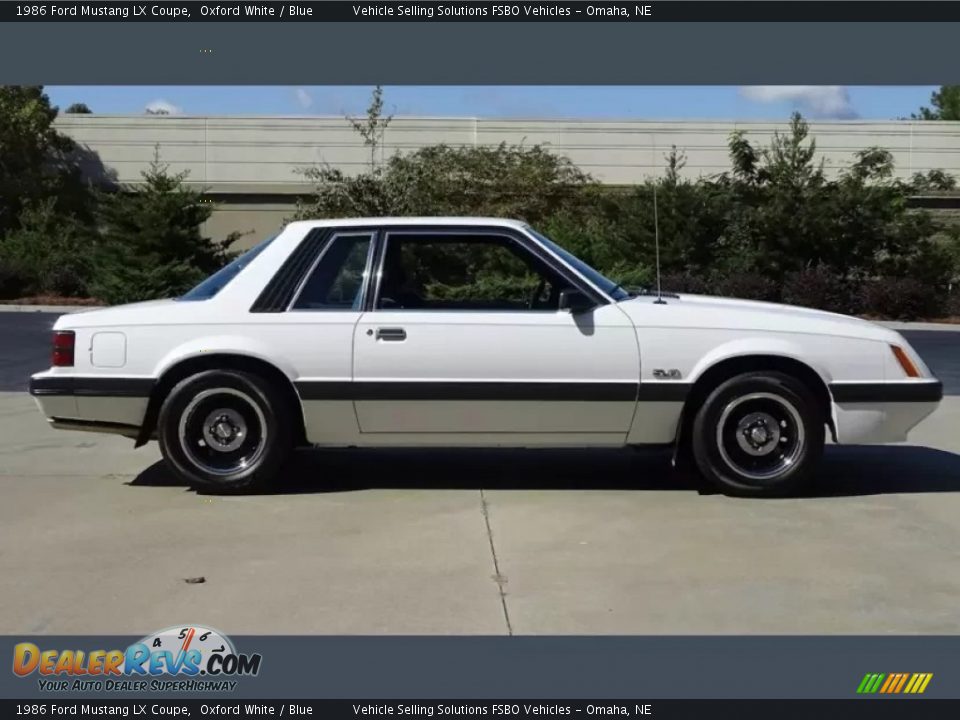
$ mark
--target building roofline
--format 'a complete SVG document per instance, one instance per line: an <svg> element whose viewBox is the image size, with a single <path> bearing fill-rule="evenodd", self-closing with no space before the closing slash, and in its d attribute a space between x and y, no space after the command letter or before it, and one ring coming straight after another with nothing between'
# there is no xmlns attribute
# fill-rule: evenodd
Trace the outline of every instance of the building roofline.
<svg viewBox="0 0 960 720"><path fill-rule="evenodd" d="M633 123L682 125L691 124L778 125L790 123L790 118L745 119L729 118L660 118L626 117L614 118L507 116L394 115L392 119L403 121L447 121L536 123L551 124L574 123L614 124ZM92 118L172 121L181 120L346 120L344 115L250 114L159 114L137 113L71 113L59 112L57 120L68 118L80 120ZM960 121L925 120L915 119L851 119L803 118L810 124L829 124L853 126L890 125L924 125L945 127L960 126Z"/></svg>

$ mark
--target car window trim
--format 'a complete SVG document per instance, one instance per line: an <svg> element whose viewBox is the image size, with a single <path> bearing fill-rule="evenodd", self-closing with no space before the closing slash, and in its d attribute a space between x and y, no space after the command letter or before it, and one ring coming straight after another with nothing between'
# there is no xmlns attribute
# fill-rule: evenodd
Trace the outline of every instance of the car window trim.
<svg viewBox="0 0 960 720"><path fill-rule="evenodd" d="M283 312L363 312L365 307L365 295L369 282L369 274L372 264L376 240L379 231L375 228L332 228L320 251L298 284L289 303ZM363 279L360 291L360 303L358 309L324 308L296 308L295 306L306 285L314 272L338 238L348 236L365 236L370 240L364 267Z"/></svg>
<svg viewBox="0 0 960 720"><path fill-rule="evenodd" d="M391 235L442 235L485 236L505 238L525 250L572 286L592 299L598 306L610 304L610 300L578 274L551 254L531 237L512 228L497 226L413 226L383 226L378 239L378 254L374 287L366 311L371 312L393 310L376 307L380 297L387 244ZM438 309L420 310L424 312L559 312L556 310L538 310L525 308L517 310L502 310L498 311Z"/></svg>
<svg viewBox="0 0 960 720"><path fill-rule="evenodd" d="M593 289L594 293L603 299L603 304L609 304L618 302L599 286L597 285L562 257L557 255L544 244L537 235L543 233L540 233L528 225L523 229L522 234L539 249L561 264L565 268L576 277L580 279L583 284ZM581 263L590 266L581 259L577 258ZM564 248L565 251L572 255L574 254ZM553 242L559 245L556 241L550 241ZM595 272L599 272L594 268Z"/></svg>
<svg viewBox="0 0 960 720"><path fill-rule="evenodd" d="M374 246L371 256L371 272L364 290L364 295L361 308L365 313L375 310L376 299L379 294L383 270L383 259L388 229L384 227L379 227L374 240Z"/></svg>
<svg viewBox="0 0 960 720"><path fill-rule="evenodd" d="M283 313L289 304L289 299L298 287L305 271L311 267L313 259L321 252L328 242L331 232L326 228L314 228L306 233L288 253L279 266L265 284L249 309L249 313Z"/></svg>

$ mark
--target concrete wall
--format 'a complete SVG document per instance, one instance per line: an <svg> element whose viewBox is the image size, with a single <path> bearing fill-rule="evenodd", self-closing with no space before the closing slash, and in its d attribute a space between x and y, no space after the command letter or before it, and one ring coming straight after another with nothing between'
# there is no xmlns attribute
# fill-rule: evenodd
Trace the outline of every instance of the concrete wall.
<svg viewBox="0 0 960 720"><path fill-rule="evenodd" d="M345 119L337 117L227 117L60 115L57 128L75 139L103 164L88 163L88 172L93 176L108 174L121 183L136 183L159 145L160 156L174 171L189 170L189 182L207 188L219 206L206 231L217 238L233 230L252 231L251 239L273 232L294 209L297 194L309 190L295 171L325 162L351 173L363 170L369 164L369 153ZM674 144L687 155L686 176L694 178L728 170L727 141L732 130L745 130L750 140L766 145L775 130L784 130L787 123L699 121L608 121L411 118L395 118L384 135L384 156L433 144L495 145L501 142L545 145L566 156L604 183L630 184L664 172L664 156ZM811 130L829 173L849 165L856 150L878 145L892 151L899 176L937 168L960 176L960 123L905 121L838 121L811 123Z"/></svg>

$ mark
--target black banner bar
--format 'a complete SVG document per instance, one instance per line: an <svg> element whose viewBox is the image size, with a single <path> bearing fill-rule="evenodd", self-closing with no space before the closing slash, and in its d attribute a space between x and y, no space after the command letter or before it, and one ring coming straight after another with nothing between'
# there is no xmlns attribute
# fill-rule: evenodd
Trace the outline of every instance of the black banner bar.
<svg viewBox="0 0 960 720"><path fill-rule="evenodd" d="M320 718L324 720L390 718L508 718L512 720L531 718L595 718L624 717L655 720L703 720L707 718L735 718L739 720L809 720L813 718L842 718L846 720L887 720L891 719L930 720L955 717L960 709L960 701L908 699L798 700L606 700L602 699L569 701L543 700L507 700L500 702L485 700L349 700L236 701L216 699L206 700L92 700L74 701L64 699L47 701L0 700L1 716L11 718L102 717L177 718Z"/></svg>
<svg viewBox="0 0 960 720"><path fill-rule="evenodd" d="M781 1L777 0L718 0L610 2L553 1L514 3L501 3L479 0L460 2L389 0L358 1L330 0L295 2L271 0L260 2L199 2L195 0L152 2L88 2L65 0L33 2L0 1L0 22L387 22L738 22L960 22L960 3L940 0L886 0L879 2L844 0Z"/></svg>

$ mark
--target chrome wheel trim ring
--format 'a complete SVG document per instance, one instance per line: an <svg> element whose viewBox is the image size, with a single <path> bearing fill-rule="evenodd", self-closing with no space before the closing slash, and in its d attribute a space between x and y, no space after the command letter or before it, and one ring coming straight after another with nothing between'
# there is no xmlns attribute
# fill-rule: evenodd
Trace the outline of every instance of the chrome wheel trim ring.
<svg viewBox="0 0 960 720"><path fill-rule="evenodd" d="M187 458L194 466L211 475L227 476L246 469L258 461L265 451L269 435L265 416L257 403L246 392L226 387L206 389L196 395L181 413L178 428L178 439L180 446ZM188 435L188 426L197 407L205 400L216 395L224 395L239 399L252 411L259 427L259 441L251 455L240 457L235 465L224 468L211 465L198 455ZM206 415L200 436L193 439L197 444L201 440L207 443L207 421L212 416L223 413L226 408L218 408ZM254 430L247 422L243 421L243 436L239 444L232 450L221 450L214 448L216 452L228 453L236 451L249 437Z"/></svg>
<svg viewBox="0 0 960 720"><path fill-rule="evenodd" d="M792 403L782 396L767 392L754 392L734 399L726 405L717 424L715 440L718 450L726 466L744 478L755 481L767 481L776 479L790 470L804 451L806 443L804 424L800 413ZM743 466L732 458L726 445L725 436L731 417L736 418L737 426L734 432L743 430L743 421L756 415L764 415L775 420L777 427L777 446L786 441L789 447L778 460L775 466L768 470L758 471ZM770 410L756 411L739 418L733 413L747 403L755 403L759 401L768 405ZM775 450L754 455L761 458L771 455Z"/></svg>

